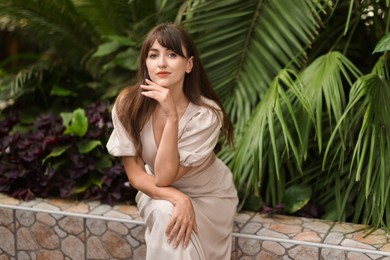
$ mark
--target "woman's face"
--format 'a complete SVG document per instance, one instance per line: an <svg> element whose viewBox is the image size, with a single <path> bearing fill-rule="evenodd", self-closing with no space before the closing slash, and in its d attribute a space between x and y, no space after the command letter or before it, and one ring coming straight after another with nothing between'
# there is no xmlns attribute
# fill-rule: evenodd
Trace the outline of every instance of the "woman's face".
<svg viewBox="0 0 390 260"><path fill-rule="evenodd" d="M184 80L185 74L191 72L192 66L193 66L192 57L188 59L180 56L173 51L164 47L156 40L151 47L148 52L146 60L146 65L150 79L157 84L163 87L171 88L182 88ZM183 54L187 55L186 50L183 50Z"/></svg>

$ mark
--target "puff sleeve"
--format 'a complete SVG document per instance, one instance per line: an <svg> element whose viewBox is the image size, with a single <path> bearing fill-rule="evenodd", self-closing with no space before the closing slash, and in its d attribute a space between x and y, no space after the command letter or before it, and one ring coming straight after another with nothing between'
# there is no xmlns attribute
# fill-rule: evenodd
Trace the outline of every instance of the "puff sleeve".
<svg viewBox="0 0 390 260"><path fill-rule="evenodd" d="M108 151L111 155L119 157L124 156L135 156L136 154L136 150L135 145L117 116L115 104L112 110L112 112L113 130L106 145L106 147Z"/></svg>
<svg viewBox="0 0 390 260"><path fill-rule="evenodd" d="M180 165L188 167L195 167L200 165L205 162L212 153L214 148L217 143L221 129L221 123L218 117L214 111L205 107L201 107L190 119L185 126L178 142Z"/></svg>

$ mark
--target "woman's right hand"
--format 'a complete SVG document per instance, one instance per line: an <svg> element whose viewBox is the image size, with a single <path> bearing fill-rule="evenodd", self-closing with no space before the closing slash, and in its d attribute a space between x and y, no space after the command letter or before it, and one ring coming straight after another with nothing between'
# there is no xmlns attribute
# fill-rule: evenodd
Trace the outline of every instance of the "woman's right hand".
<svg viewBox="0 0 390 260"><path fill-rule="evenodd" d="M191 201L187 195L184 194L175 200L173 213L165 232L168 238L168 243L173 243L173 247L176 248L180 243L183 239L183 247L186 248L189 243L192 231L198 234L197 224L196 223L195 212Z"/></svg>
<svg viewBox="0 0 390 260"><path fill-rule="evenodd" d="M145 90L140 93L145 96L155 100L160 104L165 116L169 118L173 117L177 119L177 111L171 94L169 89L165 87L163 87L148 79L144 79L147 84L148 85L140 85L140 86L143 90Z"/></svg>

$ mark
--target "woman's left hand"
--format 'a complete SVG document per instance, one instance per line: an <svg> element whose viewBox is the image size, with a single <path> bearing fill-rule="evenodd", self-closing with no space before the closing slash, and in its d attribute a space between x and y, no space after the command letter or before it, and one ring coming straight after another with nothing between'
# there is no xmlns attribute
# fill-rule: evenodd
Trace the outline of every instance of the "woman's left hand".
<svg viewBox="0 0 390 260"><path fill-rule="evenodd" d="M180 243L183 239L183 247L186 248L189 243L192 231L198 234L197 224L196 226L195 212L191 201L188 196L184 195L174 203L174 210L165 232L168 237L168 242L173 242L173 247L176 248Z"/></svg>

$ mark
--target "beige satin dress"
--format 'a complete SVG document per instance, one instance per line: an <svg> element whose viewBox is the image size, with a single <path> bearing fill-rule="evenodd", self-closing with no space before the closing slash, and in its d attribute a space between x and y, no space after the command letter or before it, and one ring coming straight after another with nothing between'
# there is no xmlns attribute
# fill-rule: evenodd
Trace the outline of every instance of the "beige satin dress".
<svg viewBox="0 0 390 260"><path fill-rule="evenodd" d="M195 210L196 218L199 234L192 233L189 246L183 250L182 243L176 248L167 242L167 237L164 232L166 228L173 210L172 203L162 200L155 200L140 191L135 198L138 207L147 227L145 237L147 247L146 260L156 260L160 259L167 260L226 260L231 259L231 235L233 227L233 221L238 201L237 194L232 178L232 174L228 167L219 159L215 157L213 150L218 140L221 124L216 114L210 108L190 103L179 122L178 142L180 161L181 165L194 168L179 180L172 185L190 197ZM134 145L118 119L114 108L112 114L114 129L107 144L108 152L115 156L135 156L135 150ZM154 137L151 117L141 132L142 148L143 146L142 157L145 163L145 169L148 174L153 174L155 157L158 150ZM217 106L213 101L203 98L203 101L213 106Z"/></svg>

